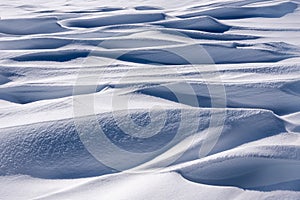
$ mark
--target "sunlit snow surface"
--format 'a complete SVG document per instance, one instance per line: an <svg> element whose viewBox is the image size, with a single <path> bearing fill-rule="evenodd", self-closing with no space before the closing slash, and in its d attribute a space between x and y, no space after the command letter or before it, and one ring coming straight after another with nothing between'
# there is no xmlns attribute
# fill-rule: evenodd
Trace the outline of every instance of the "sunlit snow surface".
<svg viewBox="0 0 300 200"><path fill-rule="evenodd" d="M77 200L110 199L114 200L167 199L207 199L212 200L237 199L300 200L300 14L299 1L231 0L168 0L149 1L75 0L39 0L21 1L5 0L0 3L0 200Z"/></svg>

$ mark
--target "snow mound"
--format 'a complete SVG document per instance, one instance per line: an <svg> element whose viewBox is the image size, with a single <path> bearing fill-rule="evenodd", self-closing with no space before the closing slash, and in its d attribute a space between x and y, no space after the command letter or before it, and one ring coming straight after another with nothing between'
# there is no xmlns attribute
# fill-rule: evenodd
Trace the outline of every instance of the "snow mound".
<svg viewBox="0 0 300 200"><path fill-rule="evenodd" d="M90 155L81 142L73 124L70 120L66 120L49 123L42 123L10 128L1 130L1 156L0 175L21 174L27 174L33 176L47 178L74 178L91 176L104 174L105 173L111 173L113 170L101 164Z"/></svg>
<svg viewBox="0 0 300 200"><path fill-rule="evenodd" d="M71 178L86 177L112 173L113 171L95 159L85 148L76 131L73 120L68 119L56 120L49 122L42 122L40 117L36 116L36 121L29 124L4 128L1 128L0 147L1 151L0 158L0 175L24 174L37 177L50 178ZM241 111L230 110L225 124L225 128L219 141L211 153L221 152L252 141L285 132L285 126L283 121L279 119L270 112L264 111L239 110ZM122 111L115 113L113 118L112 113L102 113L98 115L98 120L106 135L115 145L132 152L150 152L167 144L173 138L180 123L180 111L168 108L168 119L163 129L153 137L145 139L137 138L128 134L123 132L116 123L116 117L121 119L126 117L126 112ZM192 110L189 111L191 119L197 123L197 116L203 119L197 124L200 133L208 127L209 123L210 111L206 110ZM201 145L203 134L193 148L194 150L183 155L181 162L194 159ZM139 109L134 112L131 116L137 123L147 115L144 111ZM187 132L181 136L183 139L189 137L192 133ZM249 124L253 125L251 129L245 129ZM264 123L270 124L270 127L265 127ZM41 117L43 112L39 110Z"/></svg>
<svg viewBox="0 0 300 200"><path fill-rule="evenodd" d="M244 190L239 188L229 187L220 187L193 183L185 179L177 173L173 172L170 173L134 175L126 174L120 174L116 176L112 175L93 178L72 180L55 180L39 179L35 178L14 176L15 183L4 177L0 178L4 185L3 196L15 196L17 200L27 199L48 200L64 200L70 198L73 200L81 200L83 199L98 200L100 196L106 199L111 199L136 200L141 198L149 200L166 199L191 199L202 198L218 200L228 199L241 200L261 199L265 200L274 199L282 199L297 200L299 197L298 193L289 191L264 192ZM22 190L15 188L24 188ZM147 179L147 183L143 182Z"/></svg>
<svg viewBox="0 0 300 200"><path fill-rule="evenodd" d="M176 170L180 172L185 178L196 182L214 185L233 186L249 189L262 190L290 190L299 191L299 166L300 162L299 151L300 153L299 140L300 136L296 133L287 133L267 138L243 145L228 151L213 155L201 160L183 164L178 166Z"/></svg>
<svg viewBox="0 0 300 200"><path fill-rule="evenodd" d="M281 17L285 15L294 11L298 6L296 3L292 2L285 2L277 4L265 6L249 7L232 7L228 6L217 8L210 9L198 12L195 12L184 14L177 17L186 18L188 18L197 16L206 15L219 19L239 19L244 18L261 17L276 18Z"/></svg>
<svg viewBox="0 0 300 200"><path fill-rule="evenodd" d="M151 40L129 39L131 40L121 40L123 44L120 44L119 40L106 40L102 45L103 47L110 48L121 48L114 50L96 50L92 53L86 50L74 49L68 50L46 51L42 52L25 54L11 58L13 61L49 61L64 62L79 58L90 56L99 55L102 57L114 57L115 54L122 54L118 59L129 62L138 63L153 63L169 65L200 64L208 64L212 62L211 59L217 64L231 63L274 62L298 56L292 51L288 52L280 49L280 46L274 45L273 44L272 49L262 49L253 44L253 48L239 48L245 46L237 43L219 44L185 45L180 44L176 46L176 42L171 42L164 40L157 41ZM181 56L174 53L174 51L181 52L188 54L190 49L195 49L195 52L189 56L195 61L192 63ZM199 59L199 55L197 53L199 48L203 48L208 53L211 58L209 61L206 59ZM150 45L146 49L140 48L150 43L152 41L154 42ZM167 43L169 46L164 46L160 49L161 45L166 45Z"/></svg>
<svg viewBox="0 0 300 200"><path fill-rule="evenodd" d="M180 19L170 20L161 22L153 23L156 24L161 25L168 28L187 29L188 30L197 30L211 32L221 33L226 31L230 29L230 26L225 25L219 22L215 19L211 17L203 16L199 16L201 17L196 17L185 19Z"/></svg>
<svg viewBox="0 0 300 200"><path fill-rule="evenodd" d="M221 200L225 199L246 200L300 200L300 149L299 145L300 119L300 83L299 0L199 1L194 0L118 1L105 0L93 1L67 1L55 0L47 2L40 0L22 2L7 0L1 3L0 36L0 200L45 200L122 199L126 200L193 199ZM127 173L114 164L119 164L127 169L148 163L148 167L152 172ZM76 112L80 98L94 101L94 105L87 105L80 113ZM78 125L78 120L84 122L87 140ZM95 145L103 154L99 157L89 145ZM214 144L203 154L207 142ZM118 147L118 153L112 154L111 146ZM87 83L77 83L79 74ZM217 124L211 122L215 115L220 118ZM114 163L107 162L106 157L112 158ZM89 124L94 116L94 124Z"/></svg>
<svg viewBox="0 0 300 200"><path fill-rule="evenodd" d="M14 58L13 59L13 60L18 61L50 61L63 62L68 61L79 58L88 56L90 52L86 50L64 50L60 51L57 51L33 53L25 55L18 56Z"/></svg>
<svg viewBox="0 0 300 200"><path fill-rule="evenodd" d="M283 60L288 58L297 57L293 53L283 52L272 50L264 50L256 48L243 48L239 48L239 44L233 43L231 44L202 44L200 48L204 48L209 55L216 64L235 63L239 63L266 62L271 62ZM184 52L188 53L189 49L197 49L197 45L187 45L185 46L171 47L163 49L156 49L154 48L145 50L141 49L136 50L132 49L133 50L127 53L118 58L121 60L140 63L154 63L170 65L198 64L208 64L209 62L205 59L199 59L199 55L195 53L189 53L195 62L191 63L185 59L180 56L173 53L169 50L171 49L175 51Z"/></svg>
<svg viewBox="0 0 300 200"><path fill-rule="evenodd" d="M15 35L27 35L34 34L51 33L55 33L60 32L68 30L67 29L60 26L57 22L57 18L33 18L13 19L4 19L0 20L0 33L10 34Z"/></svg>
<svg viewBox="0 0 300 200"><path fill-rule="evenodd" d="M70 27L90 28L95 27L105 26L121 24L141 23L148 22L156 21L165 19L165 14L161 13L137 13L135 14L120 14L116 15L99 17L95 18L83 18L73 19L62 21L60 22L64 25Z"/></svg>
<svg viewBox="0 0 300 200"><path fill-rule="evenodd" d="M71 43L72 41L73 40L54 38L30 38L32 39L27 39L13 40L2 41L0 45L0 50L7 50L34 49L54 49L62 47Z"/></svg>

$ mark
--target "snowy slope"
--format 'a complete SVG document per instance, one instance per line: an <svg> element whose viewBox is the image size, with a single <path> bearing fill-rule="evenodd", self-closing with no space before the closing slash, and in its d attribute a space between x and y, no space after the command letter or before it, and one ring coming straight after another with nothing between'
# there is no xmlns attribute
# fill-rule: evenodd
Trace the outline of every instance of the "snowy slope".
<svg viewBox="0 0 300 200"><path fill-rule="evenodd" d="M296 0L229 0L145 1L139 0L127 1L89 0L53 1L31 0L26 2L4 0L0 5L0 200L37 200L130 199L269 199L300 199L300 36L300 2Z"/></svg>

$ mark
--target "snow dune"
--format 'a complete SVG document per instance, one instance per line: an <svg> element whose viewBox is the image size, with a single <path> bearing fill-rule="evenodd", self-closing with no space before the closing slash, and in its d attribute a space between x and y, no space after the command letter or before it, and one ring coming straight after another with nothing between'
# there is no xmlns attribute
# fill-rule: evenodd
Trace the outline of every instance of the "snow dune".
<svg viewBox="0 0 300 200"><path fill-rule="evenodd" d="M178 169L181 174L188 179L197 182L215 185L225 185L234 186L251 189L256 189L266 191L281 189L291 189L296 191L300 191L299 184L299 147L299 135L296 133L282 133L282 134L246 144L234 149L213 155L200 161L194 161L181 165ZM287 171L290 173L282 173Z"/></svg>
<svg viewBox="0 0 300 200"><path fill-rule="evenodd" d="M122 24L141 23L154 21L163 20L166 16L162 13L146 13L140 14L142 13L139 13L135 14L122 14L95 18L79 19L72 19L60 22L64 25L69 27L73 27L88 28L104 26Z"/></svg>
<svg viewBox="0 0 300 200"><path fill-rule="evenodd" d="M20 122L19 126L2 127L1 132L5 133L1 135L1 175L16 174L28 174L36 177L51 178L60 178L83 177L111 173L113 170L106 167L97 162L86 150L82 144L70 117L53 120L47 122L43 113L45 108L33 114L29 113L23 116L32 118L31 124L21 124L22 120L16 117L15 120ZM257 139L279 134L286 131L284 121L278 118L271 113L266 111L230 110L226 122L234 125L226 126L219 141L211 153L223 151ZM174 133L180 124L180 116L178 110L168 109L168 119L163 129L153 137L145 139L140 139L137 137L133 137L124 132L116 125L116 121L126 118L125 112L121 111L114 114L118 119L113 120L112 113L103 113L99 114L98 119L106 134L111 140L114 143L129 151L140 152L152 151L167 143L174 137ZM196 117L204 118L201 122L201 124L197 124L199 133L203 139L204 133L200 133L209 126L209 120L205 119L211 114L205 110L190 110L190 118L197 122ZM185 160L190 160L197 156L202 140L194 143L195 149L182 157ZM135 114L131 116L137 122L145 116L143 109L135 110ZM2 113L7 116L3 118L3 122L8 121L16 114L10 113ZM58 110L56 115L66 112L67 108L62 107ZM250 123L256 126L245 130L245 126ZM28 111L19 108L15 112L27 113ZM261 121L267 122L271 126L266 128ZM186 133L183 138L189 137L189 133ZM49 105L50 108L55 105ZM242 116L237 119L236 116ZM49 113L49 117L53 114ZM259 118L259 122L255 121Z"/></svg>
<svg viewBox="0 0 300 200"><path fill-rule="evenodd" d="M199 16L201 17L196 17L185 19L164 21L160 23L160 22L154 23L160 25L161 25L168 28L175 28L191 30L197 30L211 32L224 32L230 29L230 27L223 24L219 22L215 19L211 17L203 16Z"/></svg>
<svg viewBox="0 0 300 200"><path fill-rule="evenodd" d="M41 33L55 33L63 31L67 30L66 29L60 26L57 22L57 18L51 17L53 18L48 17L50 18L34 18L14 19L2 19L0 22L0 32L5 34L20 35L43 34Z"/></svg>
<svg viewBox="0 0 300 200"><path fill-rule="evenodd" d="M18 40L12 39L14 40L9 40L1 42L1 46L0 47L1 50L19 50L24 49L22 50L39 49L54 49L62 47L69 44L73 42L73 41L69 39L53 38L32 38L30 39L22 39Z"/></svg>
<svg viewBox="0 0 300 200"><path fill-rule="evenodd" d="M0 199L8 200L47 199L63 200L102 199L244 199L300 199L300 149L299 145L300 115L300 71L299 58L300 52L299 33L300 29L298 1L225 0L199 1L194 0L169 2L161 0L157 2L136 0L130 2L101 0L97 1L56 1L46 2L38 0L29 2L9 1L0 3L2 9L0 23ZM123 171L112 165L116 163L125 168L154 170L150 172ZM99 140L100 127L103 134L97 149L103 156L97 156L91 147ZM112 156L111 144L123 150ZM81 98L94 103L92 110ZM86 139L81 129L86 129L91 138ZM108 162L107 157L114 157L113 162ZM78 121L83 122L83 128L78 125ZM215 116L217 121L211 123Z"/></svg>
<svg viewBox="0 0 300 200"><path fill-rule="evenodd" d="M187 18L206 15L217 18L218 19L233 19L250 18L257 17L276 18L281 17L285 15L294 11L298 6L296 3L292 2L282 2L284 3L280 3L272 5L245 6L241 7L227 6L218 8L208 9L198 12L193 12L181 15L179 17L183 18Z"/></svg>
<svg viewBox="0 0 300 200"><path fill-rule="evenodd" d="M284 60L284 59L296 57L299 53L289 50L290 53L275 43L270 50L257 48L253 45L249 45L249 48L243 48L245 44L234 43L230 44L202 44L201 48L207 51L216 64L240 63L247 62L245 63L260 62L270 62ZM140 47L146 44L134 44L133 47L137 47L136 49L132 48L127 54L127 49L122 49L123 46L118 43L120 41L115 41L117 45L112 42L114 41L104 41L105 46L110 48L115 47L118 49L114 50L104 50L94 51L93 54L99 54L108 58L112 57L116 54L123 54L118 59L129 62L144 63L153 63L171 65L180 65L189 64L189 61L176 54L172 53L172 51L181 51L185 52L189 49L196 49L200 47L198 45L177 45L174 47L171 42L172 47L162 48L155 47L144 49ZM86 50L71 49L69 50L48 51L42 52L25 54L20 56L13 57L10 59L17 61L51 61L62 62L88 56L90 52ZM196 61L191 64L209 64L210 61L206 61L205 59L197 59L196 55L191 54ZM124 42L131 42L129 41L121 41ZM131 45L128 45L130 49Z"/></svg>

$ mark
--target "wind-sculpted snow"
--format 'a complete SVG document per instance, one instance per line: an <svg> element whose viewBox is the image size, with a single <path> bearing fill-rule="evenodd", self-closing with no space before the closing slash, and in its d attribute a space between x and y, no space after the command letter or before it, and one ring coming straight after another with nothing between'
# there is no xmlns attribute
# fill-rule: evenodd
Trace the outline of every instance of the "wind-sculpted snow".
<svg viewBox="0 0 300 200"><path fill-rule="evenodd" d="M73 27L88 28L106 26L110 25L125 24L139 23L156 21L165 19L165 15L162 13L153 13L147 14L149 13L140 14L142 13L139 13L135 14L124 14L108 16L101 17L95 18L83 18L66 20L61 22L66 26Z"/></svg>
<svg viewBox="0 0 300 200"><path fill-rule="evenodd" d="M153 23L156 24L161 25L168 28L174 28L192 30L197 30L211 32L224 32L229 30L231 28L219 22L215 19L211 17L203 16L199 16L201 17L195 17L186 19L182 19L170 20L161 22Z"/></svg>
<svg viewBox="0 0 300 200"><path fill-rule="evenodd" d="M57 18L40 18L10 19L2 19L0 22L0 32L5 34L18 35L29 35L33 34L50 33L54 33L66 30L57 23Z"/></svg>
<svg viewBox="0 0 300 200"><path fill-rule="evenodd" d="M37 177L50 178L60 178L83 177L111 173L113 170L102 165L87 152L78 135L71 119L52 120L48 122L43 121L43 111L38 111L33 115L19 108L12 113L3 113L3 121L15 115L19 112L24 113L24 117L29 117L32 115L33 120L30 124L1 128L1 160L0 175L25 174ZM223 151L257 139L279 134L285 131L284 121L279 119L270 112L255 110L254 111L244 110L237 111L233 110L228 110L228 116L226 124L232 124L226 126L223 131L222 136L219 142L215 147L212 153ZM174 136L179 126L180 120L180 112L177 110L169 109L168 114L169 118L166 122L166 126L154 137L143 139L134 137L124 132L118 127L112 113L103 113L99 114L98 119L108 138L114 143L129 151L138 152L143 152L152 151L168 143ZM195 110L190 110L191 123L196 116L204 119L197 126L201 138L203 138L204 130L209 126L207 117L211 114L206 110ZM137 122L141 120L145 123L144 116L148 114L145 113L139 108L132 117ZM126 112L118 111L118 119L126 118ZM191 159L198 155L189 155L181 157L183 159ZM201 140L195 143L195 148L198 150ZM245 129L246 124L256 125L251 128ZM265 127L261 121L270 124L270 127ZM60 112L64 112L67 108L63 108ZM184 137L188 137L190 133L186 133ZM194 149L195 154L197 151Z"/></svg>
<svg viewBox="0 0 300 200"><path fill-rule="evenodd" d="M115 200L156 199L235 199L300 200L300 149L299 145L300 117L300 43L299 39L300 23L299 1L262 0L216 1L179 0L165 1L113 1L109 0L89 1L5 1L0 3L1 12L0 25L0 200L57 200L110 199Z"/></svg>
<svg viewBox="0 0 300 200"><path fill-rule="evenodd" d="M299 182L299 167L300 161L299 134L295 133L282 133L282 134L243 145L234 149L210 156L205 159L188 163L181 165L178 170L182 175L190 180L202 183L217 185L228 185L251 189L267 190L267 191L279 189L291 189L296 191L300 191Z"/></svg>
<svg viewBox="0 0 300 200"><path fill-rule="evenodd" d="M237 19L246 18L259 17L276 18L281 17L291 12L292 12L298 7L296 3L292 2L283 2L285 3L273 4L275 5L259 6L252 6L236 7L224 6L226 7L216 8L210 9L198 12L185 14L179 16L179 17L184 18L188 18L196 16L201 16L206 15L217 18L218 19Z"/></svg>

